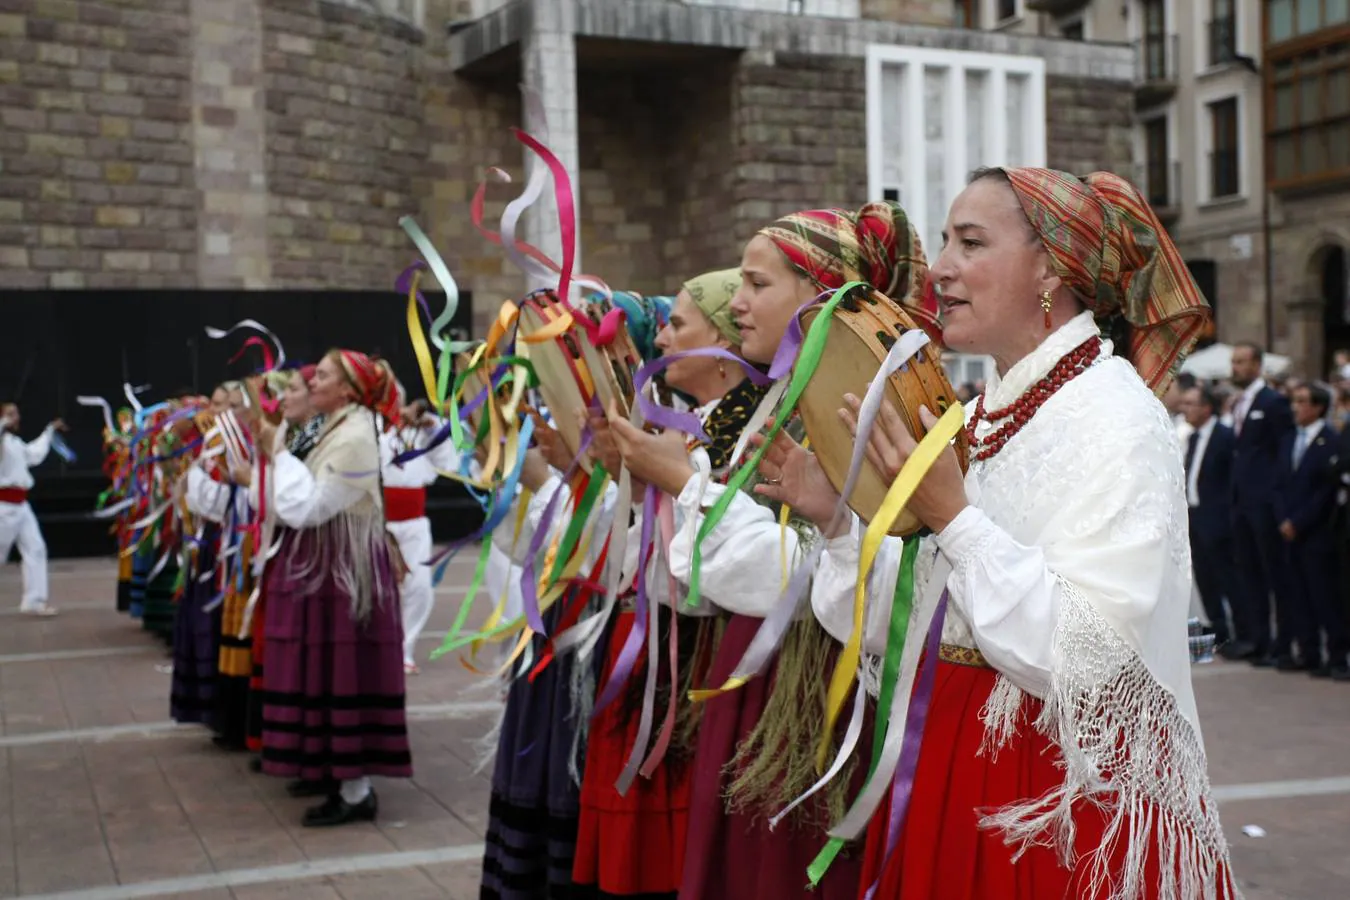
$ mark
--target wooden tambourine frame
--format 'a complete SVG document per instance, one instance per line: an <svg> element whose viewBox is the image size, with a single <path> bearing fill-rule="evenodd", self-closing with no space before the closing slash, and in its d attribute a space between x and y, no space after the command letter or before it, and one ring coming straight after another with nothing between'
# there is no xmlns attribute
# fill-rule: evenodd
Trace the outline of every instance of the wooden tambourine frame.
<svg viewBox="0 0 1350 900"><path fill-rule="evenodd" d="M878 292L859 292L842 300L832 316L821 362L796 406L819 463L835 490L842 492L854 449L854 439L838 415L846 392L862 398L894 343L906 332L920 327L902 307ZM937 346L929 343L887 381L886 398L900 414L917 441L927 433L918 415L923 405L939 417L958 399L945 373ZM848 505L865 522L872 521L890 485L866 458ZM923 524L912 514L904 510L888 532L903 538L918 532ZM800 314L803 333L808 332L823 306L817 303ZM957 436L957 456L963 471L968 467L965 430Z"/></svg>

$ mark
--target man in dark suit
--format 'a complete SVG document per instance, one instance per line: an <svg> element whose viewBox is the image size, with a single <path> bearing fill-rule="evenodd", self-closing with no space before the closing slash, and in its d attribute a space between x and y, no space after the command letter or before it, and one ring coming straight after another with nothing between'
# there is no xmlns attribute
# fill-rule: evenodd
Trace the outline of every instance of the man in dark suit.
<svg viewBox="0 0 1350 900"><path fill-rule="evenodd" d="M1304 669L1317 676L1350 680L1346 629L1339 597L1335 520L1338 485L1339 438L1325 422L1330 406L1330 393L1318 385L1303 385L1294 390L1292 407L1295 429L1282 443L1282 462L1275 500L1280 535L1285 542L1288 594L1280 598L1278 622L1280 656L1276 667L1288 671ZM1300 658L1294 657L1286 634L1298 640ZM1326 659L1322 657L1322 635L1326 637Z"/></svg>
<svg viewBox="0 0 1350 900"><path fill-rule="evenodd" d="M1232 604L1232 576L1234 568L1231 537L1232 522L1231 490L1234 437L1232 429L1218 422L1218 400L1211 390L1196 385L1183 392L1178 406L1191 430L1184 444L1184 463L1189 514L1190 542L1195 581L1222 655L1236 659L1252 650L1233 643L1225 601Z"/></svg>
<svg viewBox="0 0 1350 900"><path fill-rule="evenodd" d="M1274 489L1279 467L1277 460L1283 440L1293 429L1289 402L1261 378L1263 351L1257 344L1245 343L1235 346L1232 357L1232 381L1241 392L1234 405L1233 416L1235 437L1232 472L1233 524L1233 550L1237 567L1234 620L1239 646L1232 648L1234 652L1240 650L1257 665L1274 666L1278 655L1270 621L1271 595L1283 562L1283 544L1278 531L1274 508ZM1293 635L1280 634L1279 639L1286 648Z"/></svg>

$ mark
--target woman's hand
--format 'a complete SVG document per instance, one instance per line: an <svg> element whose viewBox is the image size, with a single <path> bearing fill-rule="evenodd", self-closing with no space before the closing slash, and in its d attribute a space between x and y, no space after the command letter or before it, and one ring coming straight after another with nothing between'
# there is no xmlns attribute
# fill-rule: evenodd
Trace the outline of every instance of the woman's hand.
<svg viewBox="0 0 1350 900"><path fill-rule="evenodd" d="M252 467L240 464L233 467L230 474L232 482L237 485L245 487L251 486L252 480Z"/></svg>
<svg viewBox="0 0 1350 900"><path fill-rule="evenodd" d="M592 436L588 454L594 462L598 462L616 480L624 461L607 416L593 413L588 417L578 414L582 425L590 428ZM634 476L630 469L630 479L634 496L639 496L645 491L646 483Z"/></svg>
<svg viewBox="0 0 1350 900"><path fill-rule="evenodd" d="M764 480L753 488L756 493L787 505L815 524L828 539L846 533L851 522L851 516L841 516L841 523L831 530L839 497L824 472L814 454L806 450L784 430L780 430L768 448L759 466L759 473ZM757 448L763 446L766 440L764 434L753 434L749 441ZM765 424L772 428L773 419Z"/></svg>
<svg viewBox="0 0 1350 900"><path fill-rule="evenodd" d="M543 455L544 460L552 467L560 472L566 472L573 460L572 455L566 446L559 432L543 421L542 417L534 413L535 427L533 438L535 444Z"/></svg>
<svg viewBox="0 0 1350 900"><path fill-rule="evenodd" d="M519 482L532 492L538 492L547 482L550 476L550 467L539 448L531 447L525 452Z"/></svg>
<svg viewBox="0 0 1350 900"><path fill-rule="evenodd" d="M673 497L678 497L695 472L689 458L685 435L673 430L653 434L639 429L620 415L612 404L608 414L609 429L624 463L635 481L653 485Z"/></svg>
<svg viewBox="0 0 1350 900"><path fill-rule="evenodd" d="M263 456L270 458L274 444L277 430L277 426L265 419L259 418L253 426L256 450Z"/></svg>
<svg viewBox="0 0 1350 900"><path fill-rule="evenodd" d="M967 505L963 475L953 449L949 446L943 450L916 489L906 508L934 533L941 533ZM884 399L868 441L866 456L888 485L894 481L918 445L915 439L889 399ZM856 440L861 399L852 394L845 394L845 407L839 410L840 417ZM932 429L940 420L926 407L921 407L919 414L925 428Z"/></svg>

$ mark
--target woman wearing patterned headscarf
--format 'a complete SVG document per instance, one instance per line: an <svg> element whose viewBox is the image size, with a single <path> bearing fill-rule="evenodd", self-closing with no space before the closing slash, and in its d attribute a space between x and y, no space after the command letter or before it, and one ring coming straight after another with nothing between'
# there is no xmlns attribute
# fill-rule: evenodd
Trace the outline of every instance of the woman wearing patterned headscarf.
<svg viewBox="0 0 1350 900"><path fill-rule="evenodd" d="M813 612L794 623L766 673L740 688L705 702L693 766L688 842L679 896L711 900L758 896L784 898L808 896L805 868L820 848L824 831L845 805L849 778L842 778L771 830L767 821L816 782L815 756L825 725L826 712L822 678L851 629L851 604L825 610L812 602ZM915 305L926 267L918 241L902 209L891 203L871 203L857 211L811 210L784 217L756 234L744 249L738 288L726 312L741 328L743 358L760 365L770 364L797 310L819 294L856 278L908 305ZM725 630L703 684L714 687L726 682L782 593L781 571L793 568L831 522L833 506L797 507L786 534L778 526L778 494L797 485L783 476L736 494L722 519L700 544L702 596L726 614ZM624 457L633 473L676 498L677 531L669 551L673 576L686 583L690 580L695 537L703 526L703 515L725 491L724 484L710 484L704 492L694 468L655 436L634 433ZM853 900L859 877L858 861L840 858L810 896Z"/></svg>
<svg viewBox="0 0 1350 900"><path fill-rule="evenodd" d="M968 413L970 467L964 478L950 449L930 468L908 507L932 532L919 551L914 590L916 619L939 622L941 642L906 813L884 808L871 819L864 890L879 880L880 899L1033 900L1070 896L1087 900L1192 900L1237 897L1209 782L1190 676L1186 623L1192 582L1187 553L1187 507L1175 429L1157 399L1208 318L1208 309L1170 239L1136 189L1114 175L1098 173L1083 179L1043 168L979 171L948 212L945 249L934 267L947 346L994 357L998 373ZM885 406L867 447L869 459L893 479L916 445L894 410ZM875 599L892 596L900 550L891 542L876 563ZM852 594L857 547L834 578L837 594ZM903 727L907 694L891 712L891 728ZM858 401L849 397L846 415L852 423Z"/></svg>
<svg viewBox="0 0 1350 900"><path fill-rule="evenodd" d="M679 596L671 597L663 540L657 539L646 565L646 592L658 613L659 645L666 648L672 623L676 629L677 652L674 675L666 653L658 656L654 710L659 726L673 694L677 710L671 741L659 764L647 765L622 794L617 786L639 740L648 661L646 652L641 653L622 688L592 722L587 744L574 879L578 886L595 886L600 897L674 898L680 887L687 829L693 753L700 709L687 700L688 689L701 685L721 625L712 608L682 609ZM767 390L752 383L735 361L694 355L675 358L663 372L667 386L695 400L695 413L709 442L680 441L685 455L695 455L719 481L726 476L734 447ZM728 308L741 280L737 268L707 273L685 282L664 324L650 344L661 357L714 348L735 353L741 337ZM595 453L608 471L619 472L623 450L639 432L625 420L592 419ZM636 590L630 587L622 602L610 637L601 685L608 684L634 625ZM623 582L632 583L637 573L644 520L642 484L634 493L634 521L629 530ZM637 749L645 761L653 743Z"/></svg>
<svg viewBox="0 0 1350 900"><path fill-rule="evenodd" d="M350 350L333 350L317 366L309 389L313 409L326 417L323 432L303 463L287 450L276 450L276 429L264 422L258 428L258 444L272 459L270 505L280 522L291 529L266 572L266 700L263 713L263 772L298 779L290 788L295 795L326 795L325 801L305 812L304 826L331 826L376 818L377 802L369 776L410 777L412 771L405 716L405 695L398 585L385 530L375 414L390 414L396 397L386 370L374 359Z"/></svg>

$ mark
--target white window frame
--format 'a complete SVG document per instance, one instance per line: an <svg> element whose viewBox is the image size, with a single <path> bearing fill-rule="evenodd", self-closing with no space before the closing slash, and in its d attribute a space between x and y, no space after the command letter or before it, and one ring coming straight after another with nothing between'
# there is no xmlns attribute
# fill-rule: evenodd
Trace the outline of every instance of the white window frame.
<svg viewBox="0 0 1350 900"><path fill-rule="evenodd" d="M1212 13L1213 0L1196 0L1194 25L1197 36L1197 42L1194 48L1196 64L1196 75L1203 75L1224 71L1233 65L1233 62L1217 65L1211 65L1209 57L1209 24ZM1244 56L1246 31L1241 0L1233 0L1234 36L1235 53L1239 56ZM1265 16L1265 9L1263 4L1257 14Z"/></svg>
<svg viewBox="0 0 1350 900"><path fill-rule="evenodd" d="M1246 93L1228 86L1217 86L1210 90L1197 91L1196 104L1201 114L1199 118L1202 131L1195 143L1198 154L1196 171L1201 174L1198 197L1200 207L1237 205L1249 199L1250 193L1248 185L1251 151L1247 137L1247 124ZM1214 196L1211 157L1213 150L1213 125L1211 105L1230 99L1236 100L1238 157L1237 162L1237 193L1220 197Z"/></svg>
<svg viewBox="0 0 1350 900"><path fill-rule="evenodd" d="M866 49L866 96L868 196L880 199L887 187L899 188L902 205L927 248L932 224L927 221L927 203L922 191L926 181L926 161L924 152L924 98L922 77L907 77L903 108L907 134L919 136L906 156L902 186L883 184L885 147L883 130L883 67L905 66L921 73L926 67L945 69L948 78L943 133L948 144L943 186L948 197L954 199L965 186L972 167L967 160L965 117L965 72L971 70L989 73L990 85L983 132L993 147L986 165L998 165L1006 161L1006 78L1010 75L1028 79L1025 166L1046 166L1047 145L1045 61L1041 58L956 50L873 44ZM928 252L934 255L941 247L931 247Z"/></svg>

